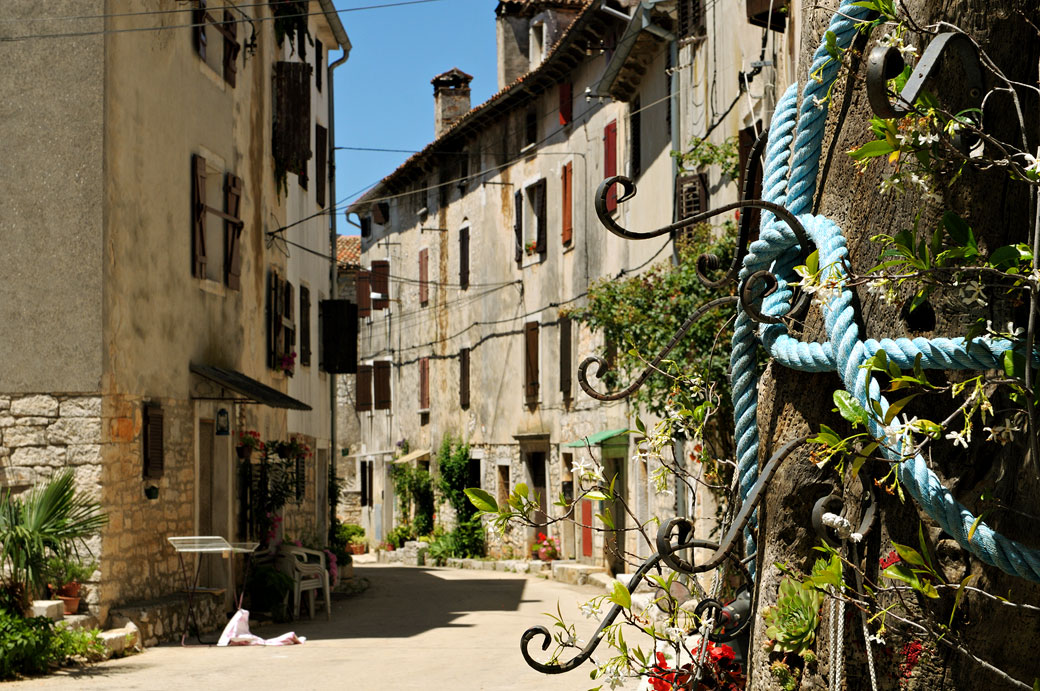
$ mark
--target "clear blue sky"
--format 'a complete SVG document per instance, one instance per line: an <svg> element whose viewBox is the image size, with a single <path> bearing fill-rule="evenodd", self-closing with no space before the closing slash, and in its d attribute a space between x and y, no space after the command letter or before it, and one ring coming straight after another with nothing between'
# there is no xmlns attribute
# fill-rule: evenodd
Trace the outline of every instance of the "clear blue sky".
<svg viewBox="0 0 1040 691"><path fill-rule="evenodd" d="M430 79L455 66L473 76L471 100L474 106L484 101L497 91L494 11L498 0L440 0L428 3L339 14L353 46L349 60L335 71L335 132L336 146L418 150L433 140L433 90ZM342 150L336 152L336 201L351 200L393 170L411 154ZM381 0L334 0L338 9L378 4ZM346 224L342 213L336 223L339 234L357 234L357 227Z"/></svg>

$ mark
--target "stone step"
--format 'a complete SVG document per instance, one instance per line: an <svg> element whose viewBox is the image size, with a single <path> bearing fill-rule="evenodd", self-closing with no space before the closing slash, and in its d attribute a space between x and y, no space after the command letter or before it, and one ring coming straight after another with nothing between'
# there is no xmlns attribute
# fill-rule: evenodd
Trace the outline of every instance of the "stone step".
<svg viewBox="0 0 1040 691"><path fill-rule="evenodd" d="M64 617L64 603L60 600L34 600L32 606L32 616L37 617L46 617L56 622L61 621Z"/></svg>
<svg viewBox="0 0 1040 691"><path fill-rule="evenodd" d="M100 637L106 648L107 652L106 659L139 651L139 630L132 622L128 622L123 628L111 629L101 632Z"/></svg>
<svg viewBox="0 0 1040 691"><path fill-rule="evenodd" d="M83 630L91 630L99 627L97 618L91 614L76 614L74 615L65 615L62 623L69 628Z"/></svg>
<svg viewBox="0 0 1040 691"><path fill-rule="evenodd" d="M578 563L572 560L558 560L551 562L552 580L575 585L585 585L589 583L590 576L596 574L605 573L605 568L592 565Z"/></svg>

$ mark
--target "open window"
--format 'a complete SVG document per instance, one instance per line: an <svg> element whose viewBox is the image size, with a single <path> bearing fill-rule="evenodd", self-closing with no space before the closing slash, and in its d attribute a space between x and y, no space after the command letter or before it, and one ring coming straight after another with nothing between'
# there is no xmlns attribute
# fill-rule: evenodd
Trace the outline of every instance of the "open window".
<svg viewBox="0 0 1040 691"><path fill-rule="evenodd" d="M241 236L244 224L240 217L242 180L233 174L220 170L219 164L195 153L192 159L191 171L192 179L192 273L195 277L223 283L231 289L239 290L241 269Z"/></svg>
<svg viewBox="0 0 1040 691"><path fill-rule="evenodd" d="M545 178L525 187L524 192L517 192L514 199L516 206L515 233L517 245L517 261L522 267L542 261L547 250L547 186Z"/></svg>
<svg viewBox="0 0 1040 691"><path fill-rule="evenodd" d="M291 376L294 372L296 361L296 333L294 317L294 289L293 284L283 279L272 269L268 274L268 299L267 303L268 339L267 360L269 369L281 371Z"/></svg>
<svg viewBox="0 0 1040 691"><path fill-rule="evenodd" d="M235 87L237 79L237 61L241 48L238 38L239 19L226 7L216 8L211 12L208 6L208 0L194 0L194 7L192 11L193 43L196 54L204 62L231 87Z"/></svg>

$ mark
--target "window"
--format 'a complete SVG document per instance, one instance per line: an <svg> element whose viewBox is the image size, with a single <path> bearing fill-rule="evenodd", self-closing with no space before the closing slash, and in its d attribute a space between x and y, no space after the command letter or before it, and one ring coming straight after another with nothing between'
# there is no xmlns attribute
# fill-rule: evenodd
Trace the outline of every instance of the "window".
<svg viewBox="0 0 1040 691"><path fill-rule="evenodd" d="M641 101L637 96L631 104L630 127L631 146L630 151L630 159L631 175L632 179L640 177L642 170L642 146L641 123Z"/></svg>
<svg viewBox="0 0 1040 691"><path fill-rule="evenodd" d="M389 275L390 265L388 261L384 260L373 260L371 266L370 281L372 297L371 306L373 310L384 309L389 308Z"/></svg>
<svg viewBox="0 0 1040 691"><path fill-rule="evenodd" d="M507 465L497 465L497 500L499 506L507 506L510 492L510 467Z"/></svg>
<svg viewBox="0 0 1040 691"><path fill-rule="evenodd" d="M369 365L360 365L357 372L356 379L355 410L359 412L368 411L372 411L372 378L373 368Z"/></svg>
<svg viewBox="0 0 1040 691"><path fill-rule="evenodd" d="M428 272L428 248L422 248L419 253L419 301L421 306L427 306L429 299Z"/></svg>
<svg viewBox="0 0 1040 691"><path fill-rule="evenodd" d="M241 265L240 244L243 222L239 217L242 188L242 180L231 173L224 174L210 165L202 155L194 154L192 161L192 274L196 277L222 282L232 289L239 289ZM223 198L223 210L209 204Z"/></svg>
<svg viewBox="0 0 1040 691"><path fill-rule="evenodd" d="M678 7L679 38L683 38L695 36L702 36L705 30L704 19L704 0L679 0Z"/></svg>
<svg viewBox="0 0 1040 691"><path fill-rule="evenodd" d="M300 320L300 364L303 366L311 366L311 329L310 310L311 304L309 287L301 285L299 290L300 296L299 300Z"/></svg>
<svg viewBox="0 0 1040 691"><path fill-rule="evenodd" d="M755 199L760 199L762 194L762 165L757 166L753 182L753 187L749 195L744 194L747 170L750 155L758 135L762 129L760 120L757 128L753 125L738 131L738 188L742 198ZM748 208L741 211L741 216L748 213L750 228L758 228L761 214L759 209Z"/></svg>
<svg viewBox="0 0 1040 691"><path fill-rule="evenodd" d="M617 175L617 123L615 119L607 125L604 131L604 180ZM606 207L608 211L614 211L617 207L617 185L611 185L606 197Z"/></svg>
<svg viewBox="0 0 1040 691"><path fill-rule="evenodd" d="M359 216L359 220L360 232L361 236L366 238L371 236L372 217L365 215L367 216Z"/></svg>
<svg viewBox="0 0 1040 691"><path fill-rule="evenodd" d="M327 132L326 128L317 124L315 126L315 183L316 181L315 193L316 203L319 208L325 208L326 204L326 195L328 148Z"/></svg>
<svg viewBox="0 0 1040 691"><path fill-rule="evenodd" d="M281 279L273 269L268 275L268 306L267 310L268 324L268 368L276 370L280 370L291 376L294 371L296 335L293 315L294 309L293 285Z"/></svg>
<svg viewBox="0 0 1040 691"><path fill-rule="evenodd" d="M564 246L571 246L573 238L573 222L572 218L573 194L573 162L568 162L563 167L561 178L561 212L562 220L561 241Z"/></svg>
<svg viewBox="0 0 1040 691"><path fill-rule="evenodd" d="M560 341L559 350L559 380L560 390L566 399L571 396L572 388L572 337L571 333L572 325L571 318L567 316L560 316L558 320Z"/></svg>
<svg viewBox="0 0 1040 691"><path fill-rule="evenodd" d="M428 411L430 407L430 392L429 369L430 360L429 356L419 357L419 406L420 412Z"/></svg>
<svg viewBox="0 0 1040 691"><path fill-rule="evenodd" d="M514 193L514 224L515 246L515 261L519 267L522 263L524 251L523 218L524 211L523 194L520 190Z"/></svg>
<svg viewBox="0 0 1040 691"><path fill-rule="evenodd" d="M544 23L540 21L531 24L529 34L529 69L532 70L540 64L544 58L545 48L546 28Z"/></svg>
<svg viewBox="0 0 1040 691"><path fill-rule="evenodd" d="M280 61L274 64L274 102L272 152L277 165L287 172L307 176L307 164L312 155L310 147L311 125L310 105L311 101L310 81L311 65L301 62Z"/></svg>
<svg viewBox="0 0 1040 691"><path fill-rule="evenodd" d="M459 238L459 281L461 290L466 290L469 286L470 275L469 254L469 249L470 231L469 227L464 227L460 229Z"/></svg>
<svg viewBox="0 0 1040 691"><path fill-rule="evenodd" d="M370 318L372 305L371 296L371 280L369 272L365 270L359 270L356 275L355 279L356 285L356 298L358 306L358 318Z"/></svg>
<svg viewBox="0 0 1040 691"><path fill-rule="evenodd" d="M374 409L379 410L389 410L391 407L391 384L390 380L391 366L391 362L384 360L382 361L376 361L373 366Z"/></svg>
<svg viewBox="0 0 1040 691"><path fill-rule="evenodd" d="M237 40L238 21L229 10L223 10L221 22L207 10L207 0L195 0L195 7L192 12L193 36L194 48L199 57L231 87L235 87L237 75L237 59L241 46Z"/></svg>
<svg viewBox="0 0 1040 691"><path fill-rule="evenodd" d="M459 387L460 407L466 410L470 405L470 348L462 348L459 353L460 381Z"/></svg>
<svg viewBox="0 0 1040 691"><path fill-rule="evenodd" d="M525 115L524 142L524 147L536 145L538 139L537 114L536 108L533 106L527 110Z"/></svg>
<svg viewBox="0 0 1040 691"><path fill-rule="evenodd" d="M559 104L559 119L560 125L567 125L572 121L573 117L572 84L569 82L559 84L558 88Z"/></svg>
<svg viewBox="0 0 1040 691"><path fill-rule="evenodd" d="M675 193L676 207L675 214L677 220L683 219L698 213L708 210L708 200L707 177L704 173L679 176L676 180L676 189Z"/></svg>
<svg viewBox="0 0 1040 691"><path fill-rule="evenodd" d="M323 45L320 40L315 39L315 65L314 69L315 79L315 85L318 92L322 92L322 77L324 69L324 56Z"/></svg>
<svg viewBox="0 0 1040 691"><path fill-rule="evenodd" d="M361 507L370 507L374 505L373 496L373 475L374 461L370 460L361 460L359 470L361 489Z"/></svg>
<svg viewBox="0 0 1040 691"><path fill-rule="evenodd" d="M530 407L537 404L539 392L539 360L538 345L539 323L533 321L525 323L524 336L524 367L525 401Z"/></svg>
<svg viewBox="0 0 1040 691"><path fill-rule="evenodd" d="M143 430L142 438L143 452L143 478L157 479L163 476L164 466L163 412L160 405L156 403L144 403L142 424Z"/></svg>
<svg viewBox="0 0 1040 691"><path fill-rule="evenodd" d="M518 263L523 265L525 255L532 258L532 263L542 260L547 248L547 217L546 180L542 179L526 187L524 192L517 192L515 196L516 213L515 226L516 239L518 247L517 258Z"/></svg>
<svg viewBox="0 0 1040 691"><path fill-rule="evenodd" d="M747 0L746 8L748 21L750 24L780 32L784 32L789 6L789 0Z"/></svg>

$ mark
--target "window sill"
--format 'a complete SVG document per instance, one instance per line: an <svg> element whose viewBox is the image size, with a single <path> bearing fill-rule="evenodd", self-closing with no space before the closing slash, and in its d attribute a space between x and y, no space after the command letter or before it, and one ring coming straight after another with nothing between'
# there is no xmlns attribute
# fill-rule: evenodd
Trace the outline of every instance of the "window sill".
<svg viewBox="0 0 1040 691"><path fill-rule="evenodd" d="M198 63L200 72L209 79L224 93L227 89L227 84L224 79L222 73L219 73L196 53L194 54Z"/></svg>
<svg viewBox="0 0 1040 691"><path fill-rule="evenodd" d="M543 263L546 259L547 253L543 252L525 256L521 263L521 268L526 269Z"/></svg>
<svg viewBox="0 0 1040 691"><path fill-rule="evenodd" d="M215 295L222 297L226 297L227 293L227 288L223 283L206 278L207 279L198 279L200 290Z"/></svg>
<svg viewBox="0 0 1040 691"><path fill-rule="evenodd" d="M575 247L574 243L572 242L563 246L562 254L566 255L574 251Z"/></svg>
<svg viewBox="0 0 1040 691"><path fill-rule="evenodd" d="M533 156L535 152L536 144L532 142L528 144L521 148L519 154L527 156Z"/></svg>

